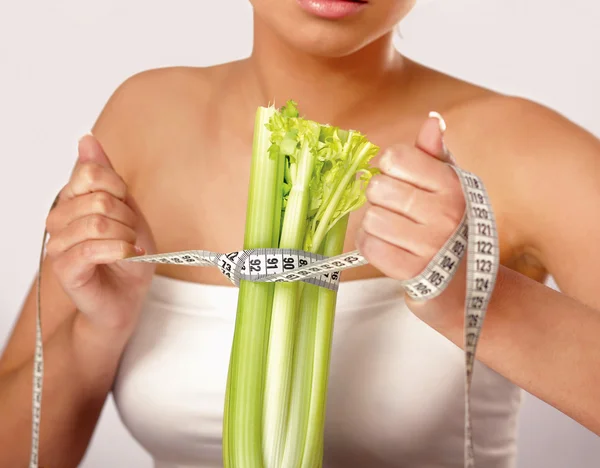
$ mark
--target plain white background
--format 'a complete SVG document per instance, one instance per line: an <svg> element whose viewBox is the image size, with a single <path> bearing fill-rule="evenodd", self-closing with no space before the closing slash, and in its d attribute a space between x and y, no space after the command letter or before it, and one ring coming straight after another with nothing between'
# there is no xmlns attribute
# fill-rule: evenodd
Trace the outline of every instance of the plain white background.
<svg viewBox="0 0 600 468"><path fill-rule="evenodd" d="M126 77L143 69L181 64L205 66L246 56L251 50L251 9L247 0L176 0L160 2L109 0L98 1L72 0L21 0L17 2L1 1L0 6L0 220L0 346L4 343L36 269L45 215L55 193L63 185L75 160L77 139L90 128L109 95ZM410 57L460 77L504 92L521 95L554 108L599 136L600 122L595 112L600 100L600 67L597 63L597 51L600 44L600 3L585 0L418 0L418 7L402 25L403 38L396 45ZM586 468L600 465L600 439L534 397L526 396L521 418L519 468ZM83 467L147 468L152 465L149 458L127 434L109 400Z"/></svg>

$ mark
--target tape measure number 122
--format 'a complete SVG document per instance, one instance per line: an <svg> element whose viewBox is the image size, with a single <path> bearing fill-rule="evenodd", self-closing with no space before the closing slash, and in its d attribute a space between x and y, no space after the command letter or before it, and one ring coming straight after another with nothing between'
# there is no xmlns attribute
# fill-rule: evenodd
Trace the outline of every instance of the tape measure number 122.
<svg viewBox="0 0 600 468"><path fill-rule="evenodd" d="M417 277L399 283L414 300L429 300L439 295L451 281L465 253L467 254L467 270L464 333L465 369L465 434L464 468L475 467L470 410L470 393L476 350L487 307L493 291L499 266L499 248L495 219L485 187L478 177L455 166L450 165L458 175L466 202L466 209L462 221L443 247ZM338 290L340 271L368 263L358 250L333 257L326 257L302 251L286 249L255 249L228 253L219 253L197 250L133 257L126 261L218 267L237 287L241 280L264 282L280 282L303 281L334 290ZM42 264L47 233L44 233L38 276L36 335L34 366L32 438L30 468L38 468L43 378L43 352L40 297Z"/></svg>

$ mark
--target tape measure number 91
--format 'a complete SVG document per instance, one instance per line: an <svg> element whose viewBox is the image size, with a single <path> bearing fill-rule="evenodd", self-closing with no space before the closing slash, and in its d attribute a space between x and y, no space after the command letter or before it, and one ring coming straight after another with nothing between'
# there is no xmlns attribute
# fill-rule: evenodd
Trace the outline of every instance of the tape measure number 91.
<svg viewBox="0 0 600 468"><path fill-rule="evenodd" d="M467 270L464 333L465 367L465 428L464 467L471 468L475 467L470 410L470 393L476 350L486 310L494 288L499 264L499 249L495 219L486 190L478 177L455 166L450 165L458 175L466 202L466 209L462 221L443 247L417 277L399 283L414 300L429 300L439 295L450 282L457 270L463 256L467 252ZM369 263L357 250L331 258L296 250L267 248L225 253L196 250L132 257L126 261L218 267L237 287L242 280L262 282L280 282L303 281L334 290L339 288L340 271ZM43 379L43 353L40 298L41 280L40 273L47 233L45 232L38 275L36 346L34 362L32 443L31 451L30 468L38 468L40 423Z"/></svg>

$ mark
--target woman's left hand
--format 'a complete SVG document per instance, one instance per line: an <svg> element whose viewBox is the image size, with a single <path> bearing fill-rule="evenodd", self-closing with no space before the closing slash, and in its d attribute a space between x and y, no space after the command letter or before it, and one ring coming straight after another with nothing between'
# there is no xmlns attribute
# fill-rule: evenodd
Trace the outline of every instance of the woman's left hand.
<svg viewBox="0 0 600 468"><path fill-rule="evenodd" d="M457 174L447 163L454 162L443 141L445 126L443 119L430 116L421 128L414 145L399 145L389 148L382 156L378 164L382 173L372 177L367 190L368 207L357 235L356 247L373 266L389 277L400 280L412 279L421 273L454 232L463 218L465 207L465 200ZM457 272L457 276L465 273L461 267ZM425 312L419 304L420 312ZM410 307L415 314L416 308Z"/></svg>

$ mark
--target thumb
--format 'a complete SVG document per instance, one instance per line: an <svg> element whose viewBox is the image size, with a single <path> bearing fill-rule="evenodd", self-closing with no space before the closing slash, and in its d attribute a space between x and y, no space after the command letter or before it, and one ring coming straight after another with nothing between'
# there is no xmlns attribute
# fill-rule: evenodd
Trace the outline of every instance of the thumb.
<svg viewBox="0 0 600 468"><path fill-rule="evenodd" d="M445 162L454 163L454 159L446 147L443 137L446 130L446 124L441 115L436 112L431 112L428 119L423 124L418 134L415 144L416 147L436 158Z"/></svg>
<svg viewBox="0 0 600 468"><path fill-rule="evenodd" d="M112 169L114 168L106 155L99 141L90 133L80 139L78 145L78 163L91 162L105 166Z"/></svg>

